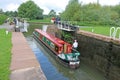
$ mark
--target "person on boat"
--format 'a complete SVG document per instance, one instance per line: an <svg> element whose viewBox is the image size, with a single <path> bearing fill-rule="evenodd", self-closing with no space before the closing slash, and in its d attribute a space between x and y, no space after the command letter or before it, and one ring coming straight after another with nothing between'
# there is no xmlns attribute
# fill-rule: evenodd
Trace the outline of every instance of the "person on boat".
<svg viewBox="0 0 120 80"><path fill-rule="evenodd" d="M52 23L55 23L56 18L54 17L52 17L51 20Z"/></svg>
<svg viewBox="0 0 120 80"><path fill-rule="evenodd" d="M78 44L77 40L74 40L73 46L72 44L73 49L76 49L77 51Z"/></svg>

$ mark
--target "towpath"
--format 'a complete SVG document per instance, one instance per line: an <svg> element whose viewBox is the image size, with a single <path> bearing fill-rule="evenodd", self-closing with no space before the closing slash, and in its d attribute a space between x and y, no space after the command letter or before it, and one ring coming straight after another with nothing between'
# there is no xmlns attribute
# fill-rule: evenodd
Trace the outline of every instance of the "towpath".
<svg viewBox="0 0 120 80"><path fill-rule="evenodd" d="M10 69L11 71L10 80L46 80L46 78L44 74L41 69L40 65L37 60L34 54L31 49L27 43L26 39L25 38L21 32L12 32L12 46L13 44L12 51L12 57Z"/></svg>

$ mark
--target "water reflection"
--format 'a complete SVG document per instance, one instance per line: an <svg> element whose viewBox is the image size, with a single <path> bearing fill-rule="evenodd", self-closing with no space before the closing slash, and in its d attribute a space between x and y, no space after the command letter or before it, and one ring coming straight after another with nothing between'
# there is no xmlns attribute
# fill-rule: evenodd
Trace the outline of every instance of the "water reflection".
<svg viewBox="0 0 120 80"><path fill-rule="evenodd" d="M54 63L57 64L55 60L54 59L50 57L50 54L49 56L47 51L46 53L46 50L41 46L31 37L28 37L26 38L28 42L36 56L39 62L44 73L47 78L47 80L70 80L68 78L63 75L63 74L59 72L54 64Z"/></svg>
<svg viewBox="0 0 120 80"><path fill-rule="evenodd" d="M95 67L90 67L89 65L85 64L82 62L80 64L80 68L76 70L72 70L62 65L53 58L46 49L42 48L44 47L38 44L40 43L38 43L33 39L31 35L32 35L33 29L34 31L34 28L37 28L41 28L39 29L45 28L44 30L48 29L47 28L47 25L44 25L42 28L42 24L41 27L39 24L38 26L33 28L33 26L30 27L29 28L31 29L28 29L32 31L30 32L28 30L29 34L27 33L25 34L28 42L30 45L38 60L42 68L42 69L46 76L48 80L104 80L104 76L98 71L93 68Z"/></svg>

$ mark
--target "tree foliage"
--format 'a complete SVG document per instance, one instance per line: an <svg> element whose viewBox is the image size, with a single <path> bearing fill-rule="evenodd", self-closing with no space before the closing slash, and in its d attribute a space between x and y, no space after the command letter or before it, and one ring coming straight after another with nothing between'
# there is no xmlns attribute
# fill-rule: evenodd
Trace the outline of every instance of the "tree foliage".
<svg viewBox="0 0 120 80"><path fill-rule="evenodd" d="M43 17L43 10L37 6L34 2L30 0L31 1L28 1L24 3L22 3L18 9L18 16L24 18L37 19L39 19Z"/></svg>
<svg viewBox="0 0 120 80"><path fill-rule="evenodd" d="M10 17L17 17L18 16L18 12L16 11L8 11L4 12L4 14Z"/></svg>
<svg viewBox="0 0 120 80"><path fill-rule="evenodd" d="M0 8L0 14L4 13L3 12L2 8L1 10Z"/></svg>
<svg viewBox="0 0 120 80"><path fill-rule="evenodd" d="M85 4L84 5L77 0L70 0L67 6L66 7L65 11L62 12L61 15L60 14L62 20L72 21L76 21L80 23L80 25L84 25L84 24L91 25L89 24L96 25L109 25L116 26L120 26L120 4L115 6L101 6L101 5L97 3L93 3ZM83 24L81 24L82 22Z"/></svg>
<svg viewBox="0 0 120 80"><path fill-rule="evenodd" d="M80 12L80 6L78 2L78 0L70 0L67 6L66 7L65 11L61 14L61 17L65 20L79 20L79 15L78 15Z"/></svg>
<svg viewBox="0 0 120 80"><path fill-rule="evenodd" d="M48 16L51 17L55 17L56 16L56 12L52 9L49 13Z"/></svg>
<svg viewBox="0 0 120 80"><path fill-rule="evenodd" d="M7 16L3 14L0 14L0 24L3 24L7 18Z"/></svg>

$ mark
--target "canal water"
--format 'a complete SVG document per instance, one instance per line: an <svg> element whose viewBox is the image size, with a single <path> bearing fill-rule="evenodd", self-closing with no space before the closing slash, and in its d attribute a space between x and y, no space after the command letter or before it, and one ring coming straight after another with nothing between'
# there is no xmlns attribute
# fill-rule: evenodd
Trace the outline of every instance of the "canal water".
<svg viewBox="0 0 120 80"><path fill-rule="evenodd" d="M25 36L29 44L33 51L36 56L36 57L38 60L45 75L47 79L48 80L104 80L104 75L101 75L103 74L99 71L94 68L96 67L91 67L90 65L86 64L81 61L80 66L78 69L74 70L71 69L62 65L58 62L55 59L55 58L50 55L49 52L44 49L43 46L40 45L37 41L33 39L32 33L36 27L37 28L44 29L44 31L46 27L47 29L47 25L43 25L35 24L37 25L32 25L28 28L28 32L23 34L25 35Z"/></svg>

